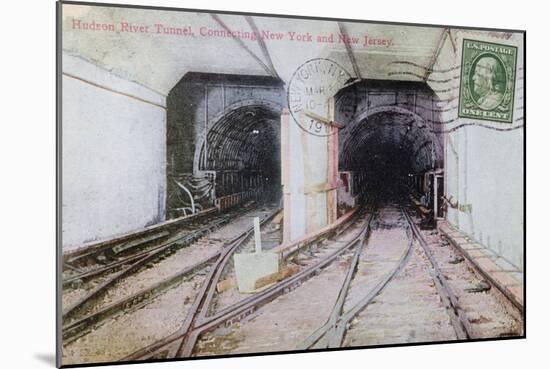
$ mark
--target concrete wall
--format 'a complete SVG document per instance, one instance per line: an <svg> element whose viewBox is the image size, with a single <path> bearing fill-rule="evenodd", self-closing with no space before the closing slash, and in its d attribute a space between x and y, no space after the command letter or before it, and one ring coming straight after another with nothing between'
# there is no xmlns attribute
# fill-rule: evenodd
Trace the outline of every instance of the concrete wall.
<svg viewBox="0 0 550 369"><path fill-rule="evenodd" d="M523 255L523 131L500 132L474 127L467 127L449 135L447 157L447 195L458 201L461 208L449 210L448 219L451 223L485 246L494 250L517 266L522 267Z"/></svg>
<svg viewBox="0 0 550 369"><path fill-rule="evenodd" d="M105 239L132 231L164 220L165 214L166 122L165 97L139 84L122 79L79 58L63 54L62 154L62 244L64 250L73 249L89 242Z"/></svg>
<svg viewBox="0 0 550 369"><path fill-rule="evenodd" d="M456 89L447 94L441 93L439 97L444 103L437 105L443 110L442 121L450 123L440 125L438 129L449 131L446 135L445 174L446 196L458 202L459 207L455 209L449 208L447 219L452 224L486 247L490 248L519 268L523 269L523 253L524 221L523 215L524 197L523 178L524 174L523 115L523 45L521 37L513 36L509 39L500 39L487 37L487 41L514 45L518 46L518 64L513 122L509 124L457 118L458 80ZM465 31L457 31L454 35L456 50L449 39L444 44L434 70L446 70L451 65L460 65L462 38L473 38ZM456 77L460 71L456 69L445 73L432 73L433 79L446 79ZM435 91L438 83L431 83ZM477 39L483 36L475 35ZM459 127L464 124L472 125Z"/></svg>

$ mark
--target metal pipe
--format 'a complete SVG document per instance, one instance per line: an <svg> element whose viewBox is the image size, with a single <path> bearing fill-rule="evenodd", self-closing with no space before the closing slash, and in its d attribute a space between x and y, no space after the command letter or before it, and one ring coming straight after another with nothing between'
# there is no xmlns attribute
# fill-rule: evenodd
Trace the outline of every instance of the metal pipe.
<svg viewBox="0 0 550 369"><path fill-rule="evenodd" d="M177 185L187 193L191 201L191 208L193 215L195 212L195 205L193 197L191 193L186 187L176 180L174 180Z"/></svg>

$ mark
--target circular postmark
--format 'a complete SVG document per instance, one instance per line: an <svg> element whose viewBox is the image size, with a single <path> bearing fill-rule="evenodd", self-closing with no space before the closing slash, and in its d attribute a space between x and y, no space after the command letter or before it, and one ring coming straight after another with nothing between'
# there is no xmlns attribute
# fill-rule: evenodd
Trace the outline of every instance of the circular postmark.
<svg viewBox="0 0 550 369"><path fill-rule="evenodd" d="M318 136L329 136L334 132L327 123L329 106L328 100L336 94L351 79L351 75L341 66L336 62L329 59L321 58L315 58L307 61L298 67L294 72L289 82L287 93L287 97L290 113L294 120L300 128L309 133Z"/></svg>

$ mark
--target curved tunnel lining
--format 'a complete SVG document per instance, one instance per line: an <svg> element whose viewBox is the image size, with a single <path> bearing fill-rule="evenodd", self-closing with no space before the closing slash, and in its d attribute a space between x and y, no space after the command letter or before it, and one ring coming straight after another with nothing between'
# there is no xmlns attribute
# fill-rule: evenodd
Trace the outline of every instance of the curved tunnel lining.
<svg viewBox="0 0 550 369"><path fill-rule="evenodd" d="M272 107L260 105L249 105L236 108L226 113L209 128L205 141L197 148L199 157L198 166L198 171L212 171L216 173L216 197L224 196L257 187L269 187L271 192L276 192L275 189L280 183L280 117L278 112Z"/></svg>

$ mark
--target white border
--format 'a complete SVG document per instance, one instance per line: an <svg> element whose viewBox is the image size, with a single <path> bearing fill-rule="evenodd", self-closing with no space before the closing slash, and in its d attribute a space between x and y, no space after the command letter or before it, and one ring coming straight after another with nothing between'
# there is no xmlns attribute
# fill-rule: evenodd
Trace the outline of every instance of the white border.
<svg viewBox="0 0 550 369"><path fill-rule="evenodd" d="M2 6L2 127L0 150L2 176L0 182L0 221L2 254L0 269L2 283L1 322L0 329L2 340L2 368L52 368L54 364L55 342L55 100L55 5L54 0L6 1ZM515 368L544 365L548 344L548 267L550 256L546 229L548 188L546 179L549 131L547 91L548 32L547 11L524 2L480 1L457 0L455 5L438 1L422 2L405 0L314 2L287 0L270 1L220 0L127 0L133 4L334 17L438 24L521 29L528 30L528 135L527 139L528 201L527 225L528 229L527 256L528 300L527 340L504 341L331 352L316 354L297 354L138 365L130 368L179 368L200 369L229 367L242 369L277 368L405 367L410 368Z"/></svg>

